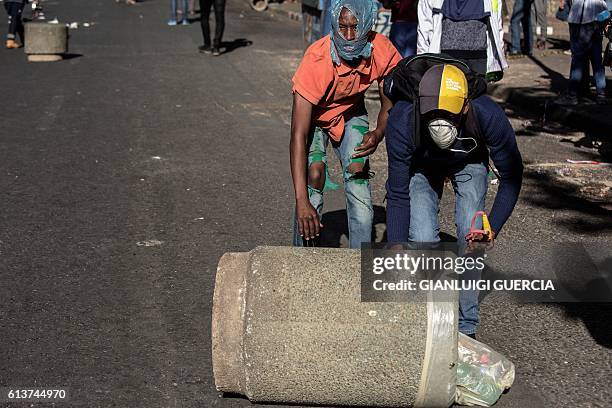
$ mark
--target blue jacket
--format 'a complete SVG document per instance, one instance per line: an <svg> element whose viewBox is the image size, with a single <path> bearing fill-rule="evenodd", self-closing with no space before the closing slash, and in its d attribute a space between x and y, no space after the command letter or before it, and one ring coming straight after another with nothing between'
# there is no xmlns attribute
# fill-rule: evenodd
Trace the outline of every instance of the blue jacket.
<svg viewBox="0 0 612 408"><path fill-rule="evenodd" d="M411 102L400 101L391 109L385 134L388 158L387 203L387 236L389 242L407 242L410 220L409 186L411 175L416 172L433 171L442 174L450 174L469 163L480 162L487 164L487 155L483 145L468 154L461 152L452 152L434 147L428 148L429 137L422 136L422 147L416 151L413 134L413 106ZM497 235L512 212L517 201L522 183L523 164L512 127L503 110L487 96L481 96L471 101L470 109L474 110L476 120L478 120L482 139L478 140L479 144L484 143L493 162L501 177L498 191L489 216L492 228ZM474 143L457 140L451 148L469 151Z"/></svg>

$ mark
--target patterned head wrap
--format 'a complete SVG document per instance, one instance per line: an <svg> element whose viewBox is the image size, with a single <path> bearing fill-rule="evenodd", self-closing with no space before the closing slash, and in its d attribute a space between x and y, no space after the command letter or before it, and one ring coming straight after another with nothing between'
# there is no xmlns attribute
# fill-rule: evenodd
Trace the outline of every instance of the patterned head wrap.
<svg viewBox="0 0 612 408"><path fill-rule="evenodd" d="M332 24L332 43L331 52L333 61L337 64L340 63L338 56L346 61L352 61L357 59L370 57L371 53L371 44L368 40L368 35L374 24L377 16L378 8L376 2L372 0L332 0L331 8ZM339 26L339 18L343 8L347 9L357 18L357 29L356 38L351 41L346 40L340 33Z"/></svg>

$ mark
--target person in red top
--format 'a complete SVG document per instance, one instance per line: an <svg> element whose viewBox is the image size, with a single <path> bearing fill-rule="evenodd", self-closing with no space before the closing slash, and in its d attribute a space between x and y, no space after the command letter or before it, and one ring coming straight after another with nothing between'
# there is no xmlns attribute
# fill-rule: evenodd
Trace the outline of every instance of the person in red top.
<svg viewBox="0 0 612 408"><path fill-rule="evenodd" d="M392 23L389 38L404 58L409 56L416 55L417 51L417 41L418 13L417 8L418 4L418 0L383 0L383 6L391 11L391 21Z"/></svg>
<svg viewBox="0 0 612 408"><path fill-rule="evenodd" d="M382 93L382 80L401 59L399 53L387 38L371 30L377 13L376 3L370 0L334 0L331 7L332 23L332 32L309 47L293 78L293 106L290 147L291 169L295 193L296 207L293 245L300 246L312 244L320 234L323 199L323 189L326 181L327 145L331 144L342 165L347 206L350 247L359 248L361 243L371 241L373 211L369 181L369 171L368 156L374 152L383 138L389 110L393 104ZM381 104L376 129L369 131L369 125L364 99L365 92L374 81L379 81Z"/></svg>

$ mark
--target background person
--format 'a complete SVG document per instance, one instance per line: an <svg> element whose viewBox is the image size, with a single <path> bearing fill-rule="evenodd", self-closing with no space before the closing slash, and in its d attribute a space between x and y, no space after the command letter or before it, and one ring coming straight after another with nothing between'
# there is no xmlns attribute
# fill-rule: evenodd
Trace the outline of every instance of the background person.
<svg viewBox="0 0 612 408"><path fill-rule="evenodd" d="M188 18L192 20L196 18L195 4L195 0L189 0L188 5Z"/></svg>
<svg viewBox="0 0 612 408"><path fill-rule="evenodd" d="M515 56L523 54L528 55L532 55L533 49L533 34L532 13L533 0L516 0L514 4L510 25L511 37L511 47L509 53L509 55ZM521 28L523 33L523 47L521 47Z"/></svg>
<svg viewBox="0 0 612 408"><path fill-rule="evenodd" d="M571 63L568 92L556 101L559 105L577 105L582 80L589 75L588 64L590 59L597 92L596 99L598 103L606 103L606 85L605 70L602 60L602 44L603 36L596 18L599 13L606 10L607 6L605 0L573 0L568 19L570 35ZM565 7L565 0L560 0L560 8Z"/></svg>
<svg viewBox="0 0 612 408"><path fill-rule="evenodd" d="M416 54L417 34L418 24L418 14L417 10L418 0L386 0L382 3L384 7L391 10L391 26L389 38L400 53L403 58Z"/></svg>
<svg viewBox="0 0 612 408"><path fill-rule="evenodd" d="M178 24L187 25L189 24L187 14L188 4L187 0L170 0L170 18L167 24L170 26L174 26ZM180 14L180 20L178 17ZM180 2L180 7L178 6Z"/></svg>
<svg viewBox="0 0 612 408"><path fill-rule="evenodd" d="M199 47L199 52L210 53L215 56L219 56L221 53L220 49L225 25L225 0L199 0L201 20L200 19L204 45ZM211 10L214 6L215 27L214 39L211 46L210 22L209 22Z"/></svg>
<svg viewBox="0 0 612 408"><path fill-rule="evenodd" d="M13 49L20 48L24 40L24 28L22 20L22 16L25 0L4 0L4 6L8 16L8 31L6 39L6 49ZM17 36L18 34L22 42L21 44L17 40Z"/></svg>
<svg viewBox="0 0 612 408"><path fill-rule="evenodd" d="M541 33L537 34L537 30L533 30L536 32L536 41L535 45L537 49L542 50L546 49L547 31L547 16L548 0L535 0L534 5L535 25L540 27L540 32Z"/></svg>
<svg viewBox="0 0 612 408"><path fill-rule="evenodd" d="M495 0L419 0L418 7L418 25L417 54L442 52L467 63L473 71L483 75L489 74L492 80L500 80L504 69L508 66L504 53L503 32L500 2Z"/></svg>

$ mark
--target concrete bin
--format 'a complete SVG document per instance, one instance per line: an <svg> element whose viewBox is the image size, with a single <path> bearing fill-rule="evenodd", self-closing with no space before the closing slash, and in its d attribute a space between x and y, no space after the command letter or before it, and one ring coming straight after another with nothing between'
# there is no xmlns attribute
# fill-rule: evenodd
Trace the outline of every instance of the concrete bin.
<svg viewBox="0 0 612 408"><path fill-rule="evenodd" d="M53 24L42 22L30 22L25 25L25 52L28 56L28 60L32 62L50 62L62 60L63 56L68 50L68 28L63 24Z"/></svg>
<svg viewBox="0 0 612 408"><path fill-rule="evenodd" d="M244 395L252 401L300 404L395 407L448 407L453 403L455 393L457 349L457 302L437 302L431 293L426 295L429 302L393 303L360 303L361 258L358 250L322 248L259 247L248 253L226 253L219 262L214 293L212 324L212 355L215 384L219 391Z"/></svg>

